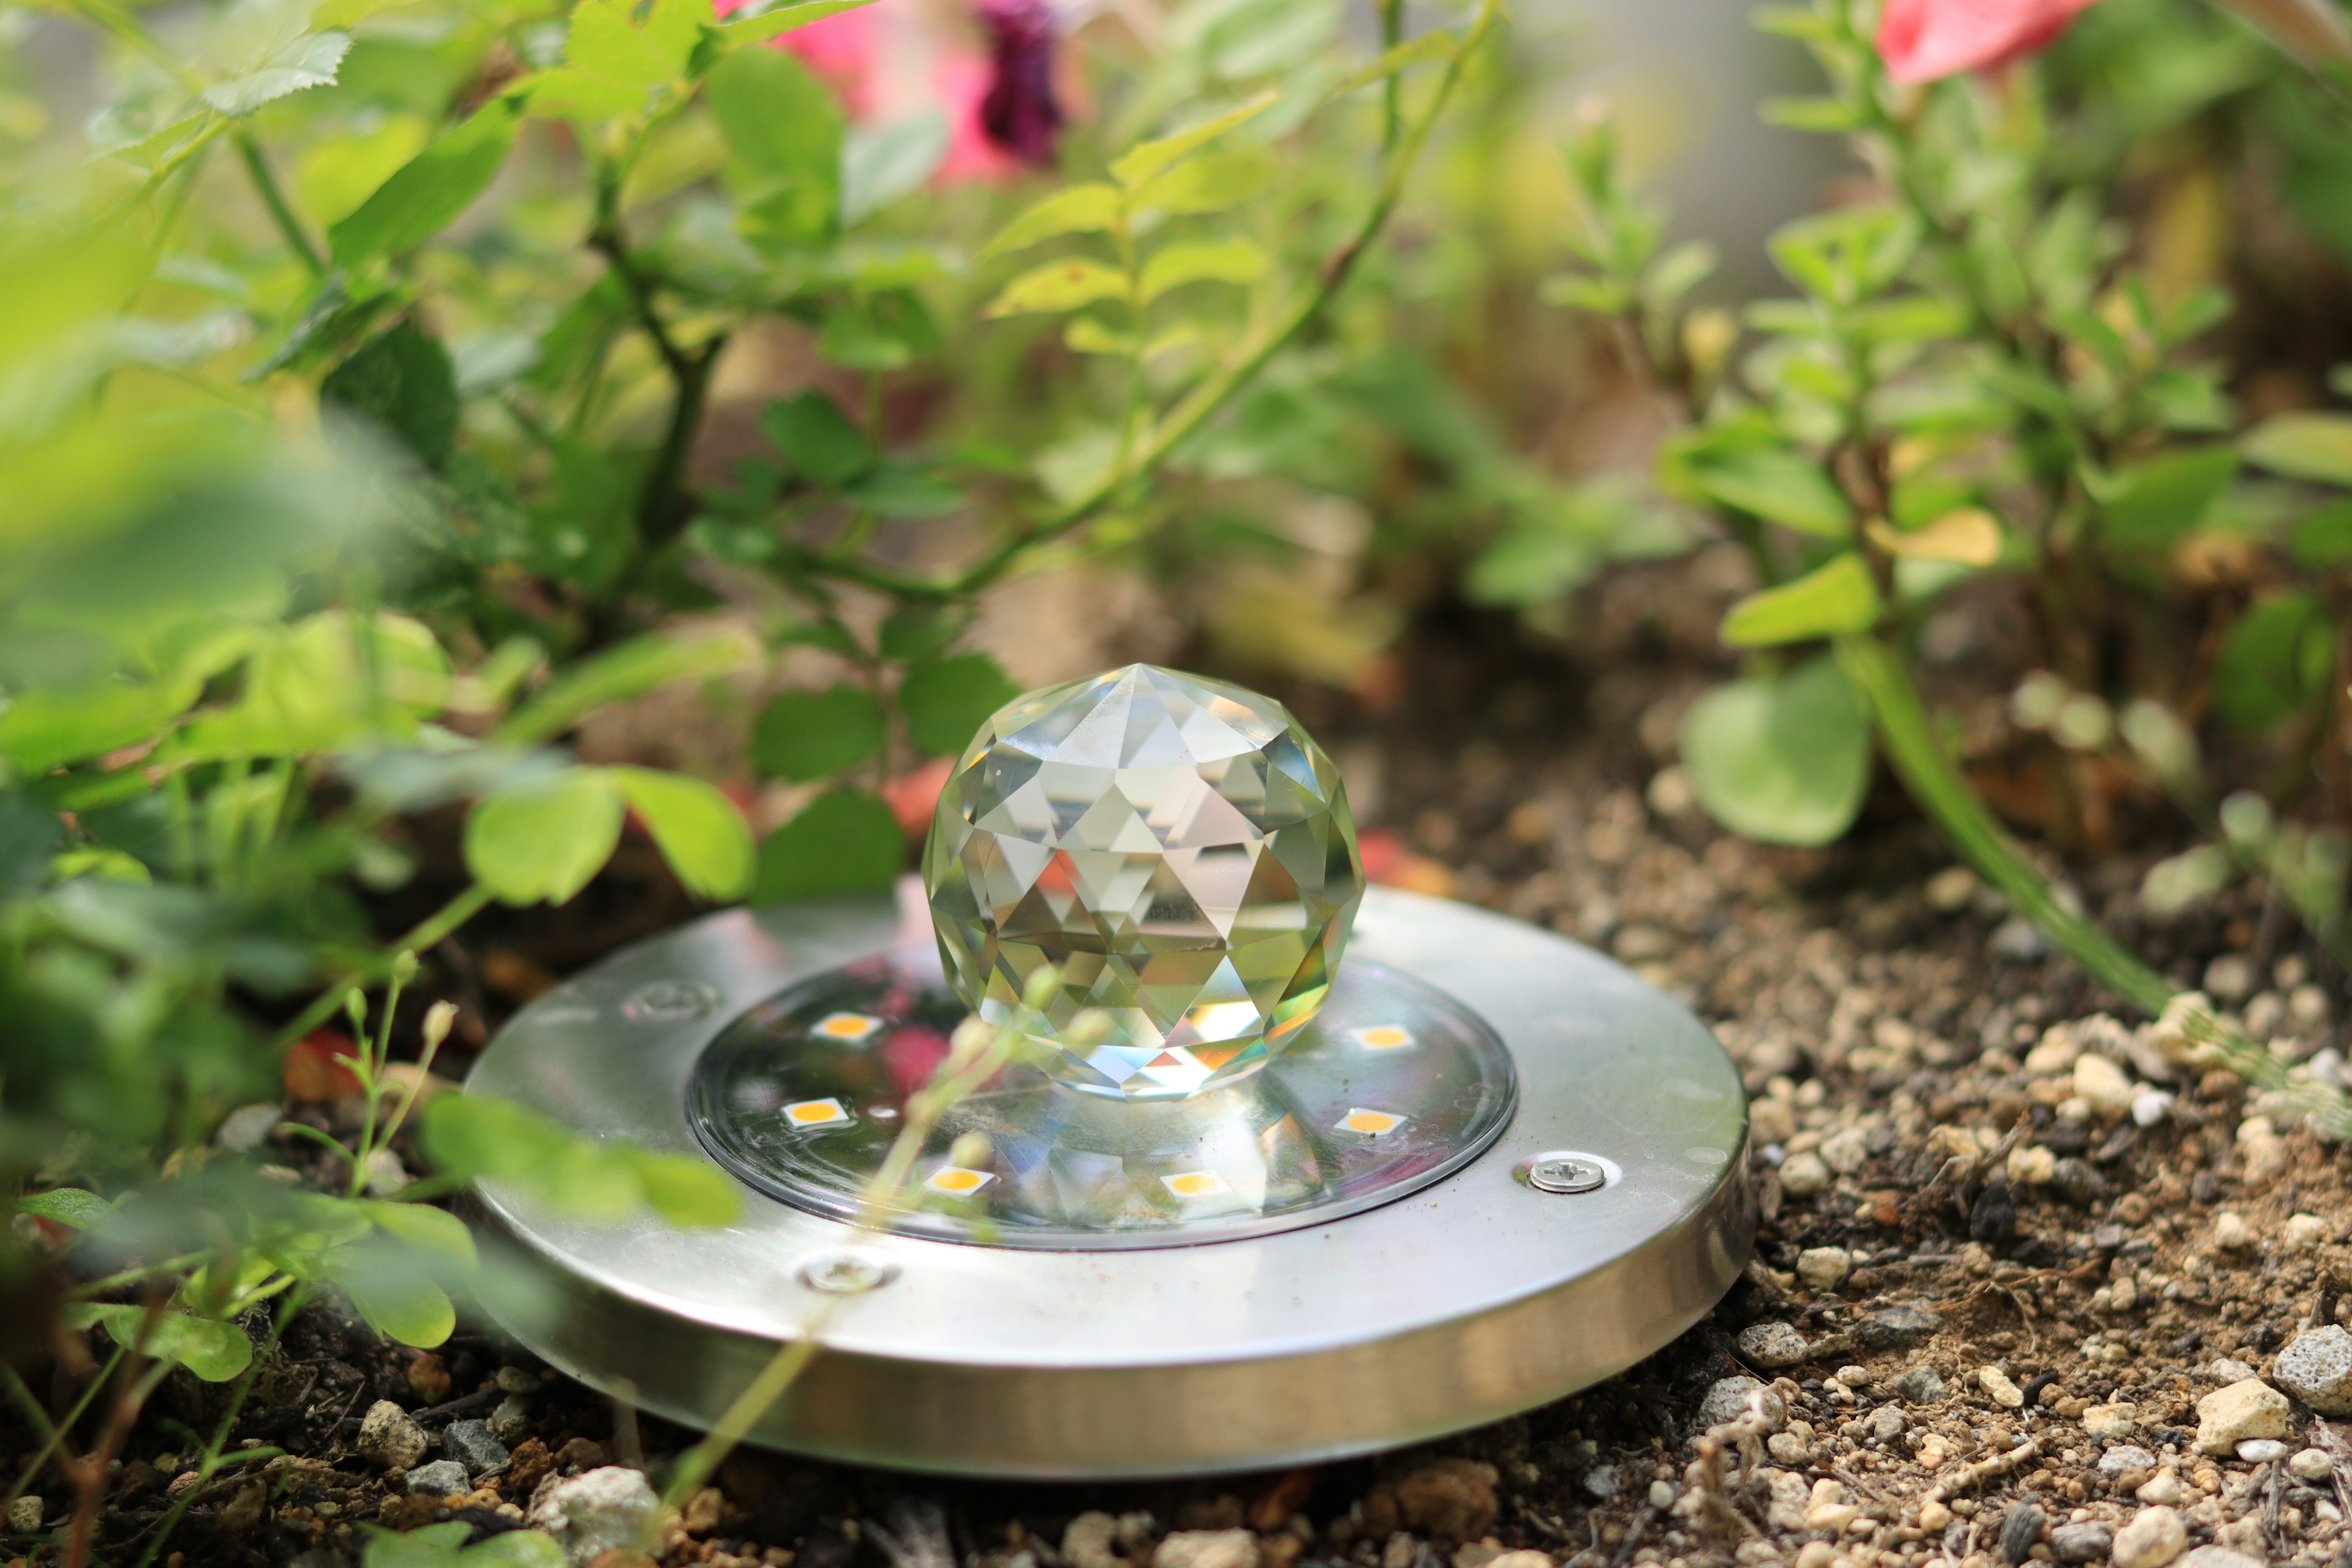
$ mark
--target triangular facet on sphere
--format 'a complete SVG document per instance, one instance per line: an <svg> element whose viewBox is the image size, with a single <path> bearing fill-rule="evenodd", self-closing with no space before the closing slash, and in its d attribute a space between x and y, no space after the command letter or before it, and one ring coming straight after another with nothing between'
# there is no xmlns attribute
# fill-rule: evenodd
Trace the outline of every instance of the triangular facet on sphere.
<svg viewBox="0 0 2352 1568"><path fill-rule="evenodd" d="M1336 768L1283 706L1239 687L1141 664L1017 698L983 724L941 792L923 870L945 966L964 1000L985 1018L1015 1018L1028 977L1050 963L1062 982L1037 1031L1054 1077L1088 1093L1180 1099L1254 1073L1321 1006L1365 883L1352 822ZM1064 1047L1056 1037L1087 1010L1103 1014L1109 1031Z"/></svg>

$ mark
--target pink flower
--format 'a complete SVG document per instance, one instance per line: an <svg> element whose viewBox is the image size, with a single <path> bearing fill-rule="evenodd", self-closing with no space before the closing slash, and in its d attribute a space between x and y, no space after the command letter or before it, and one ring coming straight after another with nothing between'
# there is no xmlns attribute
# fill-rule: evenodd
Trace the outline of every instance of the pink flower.
<svg viewBox="0 0 2352 1568"><path fill-rule="evenodd" d="M950 126L950 145L935 177L942 184L1010 180L1024 168L1051 165L1064 116L1054 91L1055 35L1051 12L1044 0L982 0L971 13L987 36L987 50L976 49L968 30L933 26L927 13L904 0L880 0L874 5L832 16L776 37L773 47L792 52L836 94L854 120L887 122L933 106L945 113ZM717 0L714 8L722 17L740 8L747 0Z"/></svg>
<svg viewBox="0 0 2352 1568"><path fill-rule="evenodd" d="M1885 0L1874 43L1890 78L1900 84L1932 82L1965 71L1990 68L2041 50L2063 32L2075 15L2095 0Z"/></svg>

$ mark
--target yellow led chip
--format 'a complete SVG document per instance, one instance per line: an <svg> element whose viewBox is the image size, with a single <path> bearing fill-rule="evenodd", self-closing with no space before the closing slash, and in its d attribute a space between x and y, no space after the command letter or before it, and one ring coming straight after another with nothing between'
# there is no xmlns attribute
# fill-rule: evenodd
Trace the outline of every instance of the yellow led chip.
<svg viewBox="0 0 2352 1568"><path fill-rule="evenodd" d="M993 1173L951 1165L940 1167L923 1183L928 1191L949 1196L968 1196L978 1192L995 1179Z"/></svg>
<svg viewBox="0 0 2352 1568"><path fill-rule="evenodd" d="M1406 1118L1392 1113L1354 1107L1337 1125L1337 1129L1362 1135L1376 1137L1389 1134L1405 1123Z"/></svg>
<svg viewBox="0 0 2352 1568"><path fill-rule="evenodd" d="M1207 1171L1193 1171L1160 1177L1162 1184L1171 1194L1181 1199L1196 1199L1221 1194L1229 1191L1227 1184L1217 1173Z"/></svg>
<svg viewBox="0 0 2352 1568"><path fill-rule="evenodd" d="M852 1118L838 1100L828 1098L788 1103L783 1109L783 1115L788 1124L797 1128L814 1128L842 1124L850 1121Z"/></svg>
<svg viewBox="0 0 2352 1568"><path fill-rule="evenodd" d="M828 1015L814 1025L811 1032L820 1037L835 1043L851 1044L866 1041L882 1026L883 1019L856 1012L841 1011Z"/></svg>
<svg viewBox="0 0 2352 1568"><path fill-rule="evenodd" d="M1408 1047L1415 1043L1414 1037L1406 1029L1395 1024L1363 1027L1353 1032L1355 1039L1364 1048L1374 1050L1389 1050Z"/></svg>

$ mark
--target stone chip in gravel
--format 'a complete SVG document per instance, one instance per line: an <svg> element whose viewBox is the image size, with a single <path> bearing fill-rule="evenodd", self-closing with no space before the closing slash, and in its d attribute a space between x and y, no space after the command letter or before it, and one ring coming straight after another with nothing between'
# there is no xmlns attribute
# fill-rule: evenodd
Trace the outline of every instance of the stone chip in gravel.
<svg viewBox="0 0 2352 1568"><path fill-rule="evenodd" d="M506 1462L509 1457L508 1449L492 1432L487 1421L477 1419L454 1422L445 1430L442 1441L445 1453L466 1466L470 1473L477 1475Z"/></svg>
<svg viewBox="0 0 2352 1568"><path fill-rule="evenodd" d="M1844 1282L1853 1268L1853 1254L1846 1247L1831 1246L1804 1249L1798 1257L1796 1273L1808 1287L1816 1290L1832 1290Z"/></svg>
<svg viewBox="0 0 2352 1568"><path fill-rule="evenodd" d="M424 1430L406 1411L389 1400L378 1400L366 1411L354 1446L362 1456L387 1468L409 1468L415 1466L428 1449L430 1440Z"/></svg>
<svg viewBox="0 0 2352 1568"><path fill-rule="evenodd" d="M1767 1385L1752 1376L1739 1374L1717 1380L1710 1384L1697 1409L1696 1422L1699 1429L1746 1418L1748 1412L1748 1394Z"/></svg>
<svg viewBox="0 0 2352 1568"><path fill-rule="evenodd" d="M2221 1458L2231 1455L2240 1442L2259 1438L2284 1438L2288 1434L2289 1403L2285 1396L2255 1377L2233 1383L2198 1400L2196 1407L2200 1419L2195 1441L2198 1451Z"/></svg>
<svg viewBox="0 0 2352 1568"><path fill-rule="evenodd" d="M1895 1304L1873 1310L1859 1321L1850 1331L1850 1338L1864 1351L1884 1352L1906 1348L1937 1332L1944 1326L1941 1315L1930 1310L1911 1304Z"/></svg>
<svg viewBox="0 0 2352 1568"><path fill-rule="evenodd" d="M2169 1507L2158 1506L2145 1508L2115 1534L2111 1553L2116 1568L2162 1568L2182 1553L2187 1545L2187 1532L2182 1518Z"/></svg>
<svg viewBox="0 0 2352 1568"><path fill-rule="evenodd" d="M1759 1366L1772 1370L1786 1367L1804 1361L1811 1352L1811 1346L1790 1324L1780 1321L1768 1321L1751 1325L1741 1331L1736 1340L1740 1355Z"/></svg>
<svg viewBox="0 0 2352 1568"><path fill-rule="evenodd" d="M2333 1476L2333 1462L2326 1451L2315 1447L2306 1447L2294 1454L2289 1461L2289 1470L2298 1480L2315 1485L2327 1481Z"/></svg>
<svg viewBox="0 0 2352 1568"><path fill-rule="evenodd" d="M2051 1551L2057 1563L2072 1564L2099 1561L2109 1556L2116 1533L2110 1525L2094 1521L2059 1525L2051 1531Z"/></svg>
<svg viewBox="0 0 2352 1568"><path fill-rule="evenodd" d="M1910 1369L1895 1380L1895 1393L1911 1405L1924 1405L1938 1403L1946 1397L1947 1389L1944 1378L1931 1367L1922 1366Z"/></svg>
<svg viewBox="0 0 2352 1568"><path fill-rule="evenodd" d="M1176 1531L1161 1539L1153 1555L1154 1568L1258 1568L1260 1554L1256 1536L1247 1529Z"/></svg>
<svg viewBox="0 0 2352 1568"><path fill-rule="evenodd" d="M2217 1545L2205 1545L2196 1549L2179 1560L2177 1568L2266 1568L2263 1559L2238 1551Z"/></svg>
<svg viewBox="0 0 2352 1568"><path fill-rule="evenodd" d="M644 1474L630 1468L613 1466L593 1469L565 1479L551 1476L532 1496L529 1522L554 1537L572 1563L583 1568L604 1552L633 1545L641 1526L660 1508L658 1497Z"/></svg>
<svg viewBox="0 0 2352 1568"><path fill-rule="evenodd" d="M1784 1194L1794 1197L1805 1197L1818 1193L1827 1186L1830 1179L1829 1169L1816 1153L1807 1151L1790 1155L1780 1167L1778 1173Z"/></svg>
<svg viewBox="0 0 2352 1568"><path fill-rule="evenodd" d="M2156 1455L2145 1447L2128 1444L2117 1444L2105 1450L2098 1462L2097 1468L2102 1475L2117 1476L2137 1469L2153 1469L2158 1462Z"/></svg>
<svg viewBox="0 0 2352 1568"><path fill-rule="evenodd" d="M465 1467L454 1459L444 1458L408 1471L404 1488L409 1494L439 1497L466 1493L470 1489L470 1481Z"/></svg>
<svg viewBox="0 0 2352 1568"><path fill-rule="evenodd" d="M2011 1503L2003 1515L1998 1542L2000 1552L2003 1560L2012 1564L2020 1564L2029 1560L2032 1548L2038 1542L2047 1517L2031 1502Z"/></svg>
<svg viewBox="0 0 2352 1568"><path fill-rule="evenodd" d="M2236 1445L2236 1455L2240 1460L2250 1463L2266 1463L2284 1458L2288 1452L2286 1444L2274 1439L2248 1439Z"/></svg>
<svg viewBox="0 0 2352 1568"><path fill-rule="evenodd" d="M2009 1409L2021 1408L2024 1401L2022 1393L2011 1379L1997 1367L1987 1365L1979 1369L1976 1377L1977 1384L1997 1405Z"/></svg>
<svg viewBox="0 0 2352 1568"><path fill-rule="evenodd" d="M2277 1355L2273 1374L2279 1384L2318 1414L2330 1416L2352 1415L2352 1335L2344 1327L2332 1323L2300 1335Z"/></svg>

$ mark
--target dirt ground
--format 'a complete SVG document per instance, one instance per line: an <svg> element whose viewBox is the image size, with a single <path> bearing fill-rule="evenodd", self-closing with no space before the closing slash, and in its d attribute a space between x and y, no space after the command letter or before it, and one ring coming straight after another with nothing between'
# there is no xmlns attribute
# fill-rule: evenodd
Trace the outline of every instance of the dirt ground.
<svg viewBox="0 0 2352 1568"><path fill-rule="evenodd" d="M1341 763L1366 826L1391 836L1391 879L1495 906L1606 949L1697 1009L1740 1063L1753 1098L1759 1256L1710 1320L1621 1377L1513 1420L1381 1459L1179 1485L1051 1488L945 1483L760 1454L740 1455L669 1530L662 1563L856 1568L1588 1568L1738 1563L1817 1568L2042 1562L2245 1568L2246 1561L2352 1563L2346 1518L2352 1442L2285 1387L2279 1352L2352 1309L2352 1193L2346 1159L2227 1073L2171 1067L2159 1032L2126 1017L1951 860L1889 792L1846 845L1806 852L1759 848L1712 828L1672 759L1675 721L1706 676L1719 599L1670 575L1630 573L1614 583L1567 648L1530 656L1514 629L1484 620L1431 626L1407 651L1406 697L1385 711L1288 692ZM484 1535L516 1529L546 1478L621 1462L658 1471L690 1435L628 1414L478 1332L425 1355L386 1347L327 1308L299 1321L240 1426L239 1441L290 1453L215 1480L173 1536L167 1566L356 1561L365 1520L398 1528L457 1519ZM2168 842L2116 846L2074 886L2111 931L2324 1077L2347 1045L2346 987L2278 913L2240 891L2160 922L2137 906L2138 876ZM562 922L491 926L438 960L441 984L488 1024L552 975L681 912L623 868ZM101 1523L101 1559L128 1563L173 1496L211 1390L175 1381L142 1424ZM365 1419L385 1400L449 1449L453 1424L488 1418L510 1458L475 1491L414 1495ZM44 1495L52 1521L70 1507L61 1487Z"/></svg>

